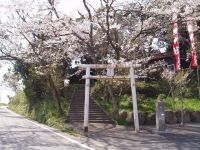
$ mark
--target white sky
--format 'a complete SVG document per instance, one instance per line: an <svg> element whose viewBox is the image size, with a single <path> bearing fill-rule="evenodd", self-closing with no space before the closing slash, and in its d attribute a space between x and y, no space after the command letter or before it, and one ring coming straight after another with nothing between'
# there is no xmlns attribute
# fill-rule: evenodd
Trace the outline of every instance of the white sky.
<svg viewBox="0 0 200 150"><path fill-rule="evenodd" d="M58 8L64 12L71 17L74 17L78 15L77 11L81 11L81 13L84 9L84 8L82 0L60 0L60 5L58 5ZM92 4L92 6L96 7L100 5L99 0L88 0L88 3Z"/></svg>
<svg viewBox="0 0 200 150"><path fill-rule="evenodd" d="M66 13L68 16L73 17L77 17L78 15L77 11L78 13L78 11L82 12L86 12L85 11L83 3L83 0L59 0L60 5L59 3L58 7L60 11L61 9L61 11ZM100 5L100 0L85 0L90 4L95 8L98 8ZM129 2L134 1L132 0L118 0L115 2L119 3L128 1Z"/></svg>
<svg viewBox="0 0 200 150"><path fill-rule="evenodd" d="M0 86L0 103L7 103L9 102L8 95L10 96L14 96L14 92L10 89L12 88L9 88L3 85L2 80L3 80L3 76L7 71L8 73L8 69L12 67L12 65L8 63L4 62L1 62L0 75L0 83L1 81Z"/></svg>
<svg viewBox="0 0 200 150"><path fill-rule="evenodd" d="M70 17L77 17L78 15L78 11L82 12L84 13L85 11L82 0L58 0L59 4L58 5L58 10L65 13L66 14ZM4 66L0 68L0 104L1 102L6 103L10 102L9 101L7 96L9 95L12 96L14 95L14 92L9 88L2 85L1 83L3 75L6 73L11 66L10 64L5 64ZM100 5L100 0L87 0L87 2L93 6L95 8L99 7ZM128 1L130 2L134 0L117 0L117 3L126 2L124 1ZM4 3L8 0L0 0L0 4ZM4 14L0 15L2 20L2 15Z"/></svg>

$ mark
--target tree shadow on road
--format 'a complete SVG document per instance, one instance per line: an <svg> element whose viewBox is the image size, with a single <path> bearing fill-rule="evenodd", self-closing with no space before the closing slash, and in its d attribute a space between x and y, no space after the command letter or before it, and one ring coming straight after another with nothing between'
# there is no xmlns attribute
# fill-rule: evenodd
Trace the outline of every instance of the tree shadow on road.
<svg viewBox="0 0 200 150"><path fill-rule="evenodd" d="M103 149L107 150L111 149L130 150L134 149L135 150L146 149L150 150L163 149L173 149L182 150L186 149L199 150L200 148L200 131L198 132L187 131L187 132L182 129L179 129L173 130L169 133L161 134L155 134L142 130L141 133L135 133L133 128L124 127L120 126L112 126L114 127L109 127L100 129L95 132L96 131L89 132L87 137L84 142L85 143L90 146L92 146L97 145L96 149Z"/></svg>

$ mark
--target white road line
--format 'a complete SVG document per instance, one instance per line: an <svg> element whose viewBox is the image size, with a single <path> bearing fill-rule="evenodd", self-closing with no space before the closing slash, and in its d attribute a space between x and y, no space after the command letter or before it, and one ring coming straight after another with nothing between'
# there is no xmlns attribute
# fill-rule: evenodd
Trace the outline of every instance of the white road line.
<svg viewBox="0 0 200 150"><path fill-rule="evenodd" d="M80 142L70 138L62 134L58 133L54 131L53 132L53 127L51 130L51 127L46 127L43 125L30 120L12 111L6 108L3 109L5 109L11 113L17 116L23 117L24 119L32 123L37 126L42 128L50 132L63 138L67 140L80 146L86 149L93 150L94 150L94 149L84 144L80 143Z"/></svg>

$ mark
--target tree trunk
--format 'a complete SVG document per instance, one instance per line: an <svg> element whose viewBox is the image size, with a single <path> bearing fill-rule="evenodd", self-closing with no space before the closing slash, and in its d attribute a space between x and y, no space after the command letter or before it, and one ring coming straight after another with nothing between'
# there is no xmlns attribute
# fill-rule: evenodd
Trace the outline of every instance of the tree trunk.
<svg viewBox="0 0 200 150"><path fill-rule="evenodd" d="M54 98L56 106L57 112L61 115L63 112L61 105L61 99L57 89L51 76L52 75L49 75L49 79L51 92Z"/></svg>
<svg viewBox="0 0 200 150"><path fill-rule="evenodd" d="M113 106L113 118L116 120L120 119L119 118L119 102L118 98L116 98L113 92L113 90L110 84L107 85L109 94L110 94Z"/></svg>

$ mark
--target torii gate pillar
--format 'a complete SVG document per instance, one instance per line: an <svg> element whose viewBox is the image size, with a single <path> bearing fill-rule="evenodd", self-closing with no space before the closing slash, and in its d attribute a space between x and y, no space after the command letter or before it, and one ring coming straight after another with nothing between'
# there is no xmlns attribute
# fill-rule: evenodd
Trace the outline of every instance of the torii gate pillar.
<svg viewBox="0 0 200 150"><path fill-rule="evenodd" d="M131 86L132 95L133 107L134 121L135 128L135 132L138 133L139 131L139 123L138 114L137 99L136 93L135 78L134 69L132 65L130 68L130 72Z"/></svg>
<svg viewBox="0 0 200 150"><path fill-rule="evenodd" d="M90 86L90 78L89 80L90 72L90 66L87 66L86 71L85 87L85 100L84 104L85 102L84 107L84 131L87 132L88 132L88 127L89 113L89 100Z"/></svg>

